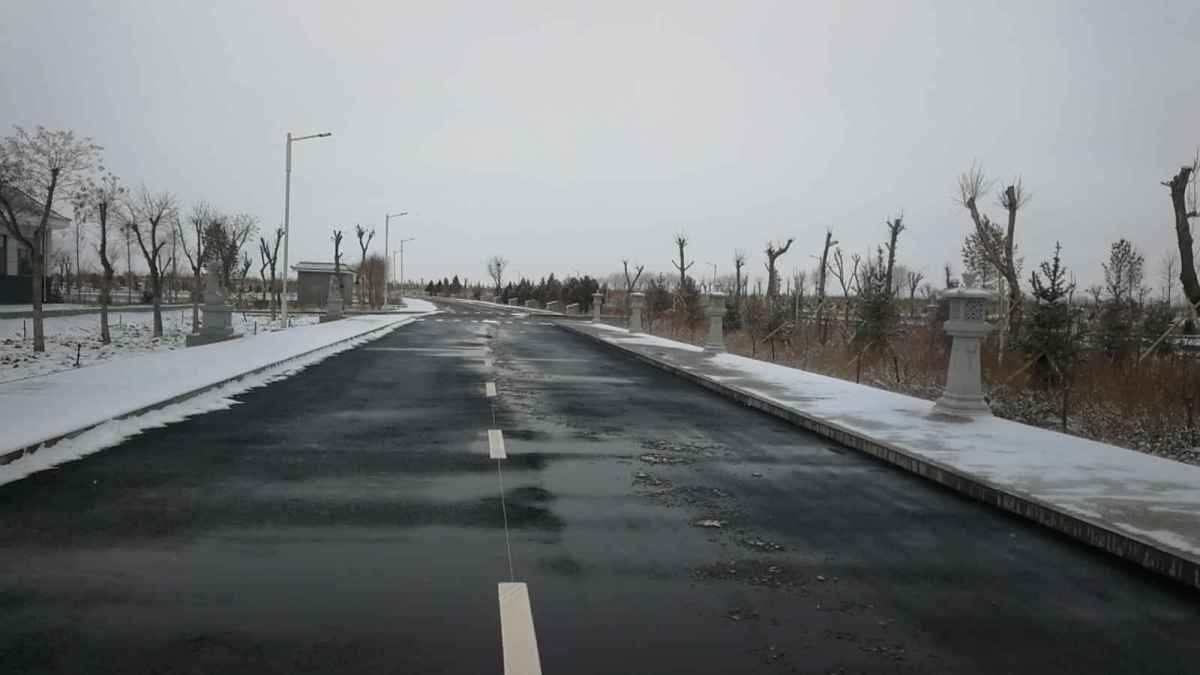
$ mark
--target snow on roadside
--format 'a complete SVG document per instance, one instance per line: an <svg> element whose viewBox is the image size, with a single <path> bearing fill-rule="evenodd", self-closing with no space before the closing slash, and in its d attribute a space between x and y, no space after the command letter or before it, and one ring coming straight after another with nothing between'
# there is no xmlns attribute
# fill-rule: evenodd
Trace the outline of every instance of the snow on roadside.
<svg viewBox="0 0 1200 675"><path fill-rule="evenodd" d="M99 339L99 313L45 319L46 352L38 353L32 351L32 325L30 319L0 318L0 383L40 376L75 368L77 346L81 367L136 354L185 348L185 335L191 332L191 310L171 310L163 312L164 334L162 338L152 338L153 313L149 312L122 312L115 307L110 313L110 334L113 342L105 346ZM234 331L250 335L260 332L281 330L280 320L271 321L269 315L246 314L238 312L233 315ZM292 315L292 327L317 323L318 317L314 315Z"/></svg>
<svg viewBox="0 0 1200 675"><path fill-rule="evenodd" d="M111 419L81 433L0 467L0 486L84 457L120 443L149 429L158 428L200 414L229 408L239 403L234 396L288 377L332 356L378 338L380 334L373 334L336 344L286 363L214 388L185 400L139 415L122 419Z"/></svg>

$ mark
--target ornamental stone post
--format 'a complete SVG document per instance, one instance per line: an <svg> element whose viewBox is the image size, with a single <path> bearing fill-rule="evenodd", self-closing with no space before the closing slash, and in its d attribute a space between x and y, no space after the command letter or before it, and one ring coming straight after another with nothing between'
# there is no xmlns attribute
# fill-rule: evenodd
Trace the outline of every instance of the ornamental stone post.
<svg viewBox="0 0 1200 675"><path fill-rule="evenodd" d="M206 266L206 284L204 294L205 303L202 308L202 322L199 332L188 335L185 339L186 346L197 346L239 337L232 329L232 309L226 302L225 295L220 284L221 269L218 261L210 260Z"/></svg>
<svg viewBox="0 0 1200 675"><path fill-rule="evenodd" d="M344 301L343 294L340 282L339 274L330 275L328 292L324 309L324 314L320 317L320 322L334 321L343 318Z"/></svg>
<svg viewBox="0 0 1200 675"><path fill-rule="evenodd" d="M506 303L510 306L517 306L518 304L518 299L516 298L509 298Z"/></svg>
<svg viewBox="0 0 1200 675"><path fill-rule="evenodd" d="M943 325L945 332L953 339L944 393L933 406L933 412L964 417L984 416L992 414L983 394L980 347L981 341L991 331L992 326L986 322L985 304L991 295L988 291L970 287L974 280L964 274L964 287L949 290L944 294L949 306L949 318Z"/></svg>
<svg viewBox="0 0 1200 675"><path fill-rule="evenodd" d="M709 321L709 329L704 346L705 352L717 353L726 351L723 335L723 318L726 312L725 302L726 294L718 292L708 294L708 303L704 310L705 315Z"/></svg>
<svg viewBox="0 0 1200 675"><path fill-rule="evenodd" d="M579 303L570 303L566 305L565 310L566 315L575 316L580 314L579 307Z"/></svg>
<svg viewBox="0 0 1200 675"><path fill-rule="evenodd" d="M557 313L561 312L561 301L551 301L546 303L545 308L547 311L551 311Z"/></svg>
<svg viewBox="0 0 1200 675"><path fill-rule="evenodd" d="M524 304L525 308L530 308L534 309L538 308L538 301L535 299L527 299Z"/></svg>
<svg viewBox="0 0 1200 675"><path fill-rule="evenodd" d="M630 314L629 331L632 333L639 333L643 332L643 313L645 305L645 294L641 292L632 292L630 296L631 316Z"/></svg>
<svg viewBox="0 0 1200 675"><path fill-rule="evenodd" d="M599 321L600 319L604 297L603 293L597 292L592 294L592 321Z"/></svg>

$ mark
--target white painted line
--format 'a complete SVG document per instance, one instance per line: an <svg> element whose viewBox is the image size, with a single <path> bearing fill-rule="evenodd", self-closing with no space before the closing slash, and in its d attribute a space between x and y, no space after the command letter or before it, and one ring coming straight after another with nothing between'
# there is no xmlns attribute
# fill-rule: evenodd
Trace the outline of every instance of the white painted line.
<svg viewBox="0 0 1200 675"><path fill-rule="evenodd" d="M489 449L490 459L505 459L507 458L502 431L498 429L488 429Z"/></svg>
<svg viewBox="0 0 1200 675"><path fill-rule="evenodd" d="M501 621L504 675L541 675L541 668L527 585L516 581L515 583L499 583L498 591Z"/></svg>
<svg viewBox="0 0 1200 675"><path fill-rule="evenodd" d="M495 382L485 382L485 394L487 398L493 398L497 397L497 390Z"/></svg>

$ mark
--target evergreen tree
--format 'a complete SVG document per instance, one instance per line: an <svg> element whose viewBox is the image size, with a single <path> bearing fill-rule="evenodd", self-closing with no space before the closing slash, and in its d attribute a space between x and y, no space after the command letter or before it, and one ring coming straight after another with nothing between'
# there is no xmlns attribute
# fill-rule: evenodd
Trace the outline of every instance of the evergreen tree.
<svg viewBox="0 0 1200 675"><path fill-rule="evenodd" d="M1036 270L1031 273L1030 281L1033 291L1034 306L1032 312L1025 317L1026 327L1022 334L1020 345L1023 351L1035 359L1035 374L1040 382L1047 385L1062 384L1078 356L1078 348L1073 329L1078 315L1077 309L1069 304L1068 299L1075 286L1067 280L1067 270L1061 263L1061 245L1056 243L1054 254L1050 261L1040 263L1041 275Z"/></svg>

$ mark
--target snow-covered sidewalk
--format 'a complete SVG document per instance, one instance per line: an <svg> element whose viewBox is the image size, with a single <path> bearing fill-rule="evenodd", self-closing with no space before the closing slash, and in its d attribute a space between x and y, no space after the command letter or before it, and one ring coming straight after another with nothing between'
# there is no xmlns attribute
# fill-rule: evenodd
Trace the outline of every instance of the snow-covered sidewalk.
<svg viewBox="0 0 1200 675"><path fill-rule="evenodd" d="M1200 467L993 417L970 421L931 414L932 402L732 354L710 355L697 347L601 324L563 323L569 329L622 349L641 359L876 456L979 499L1034 520L1196 587L1200 587Z"/></svg>
<svg viewBox="0 0 1200 675"><path fill-rule="evenodd" d="M8 477L0 474L0 484L13 479L11 473L28 474L27 470L15 465L40 455L47 450L30 453L43 444L67 437L114 419L134 415L185 398L252 373L277 368L282 372L298 364L307 364L408 323L426 314L356 316L333 322L296 327L188 349L148 353L49 375L0 384L0 426L4 431L0 439L0 466Z"/></svg>

